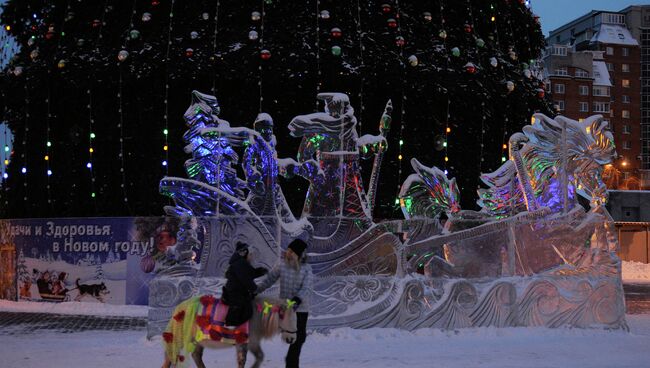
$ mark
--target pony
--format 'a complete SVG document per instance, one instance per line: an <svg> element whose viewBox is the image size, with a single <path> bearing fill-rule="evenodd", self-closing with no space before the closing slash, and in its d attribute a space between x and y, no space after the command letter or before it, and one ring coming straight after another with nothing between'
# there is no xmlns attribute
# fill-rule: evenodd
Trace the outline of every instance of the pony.
<svg viewBox="0 0 650 368"><path fill-rule="evenodd" d="M297 319L294 307L296 303L289 300L283 301L278 299L259 296L255 298L253 308L254 312L250 321L233 329L224 325L225 316L228 307L210 294L191 298L180 303L174 310L163 336L165 355L162 368L182 368L187 361L186 354L190 354L198 368L206 368L202 359L204 348L219 348L231 346L236 346L238 368L244 368L249 348L255 358L252 368L259 368L265 356L261 348L261 340L271 338L278 334L282 335L282 340L291 345L297 338Z"/></svg>

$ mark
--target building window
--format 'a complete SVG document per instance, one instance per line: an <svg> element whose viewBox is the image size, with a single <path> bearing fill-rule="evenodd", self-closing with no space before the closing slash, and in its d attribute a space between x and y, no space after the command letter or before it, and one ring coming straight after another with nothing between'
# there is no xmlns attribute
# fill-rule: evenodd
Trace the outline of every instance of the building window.
<svg viewBox="0 0 650 368"><path fill-rule="evenodd" d="M622 95L622 102L625 103L630 103L631 101L630 96L626 95Z"/></svg>
<svg viewBox="0 0 650 368"><path fill-rule="evenodd" d="M623 149L628 150L629 150L633 147L631 147L631 142L629 141L623 141Z"/></svg>
<svg viewBox="0 0 650 368"><path fill-rule="evenodd" d="M601 86L594 86L593 89L593 96L601 96L606 97L610 96L610 89L609 87Z"/></svg>
<svg viewBox="0 0 650 368"><path fill-rule="evenodd" d="M589 93L589 87L585 85L580 85L579 88L579 94L582 95L588 95Z"/></svg>
<svg viewBox="0 0 650 368"><path fill-rule="evenodd" d="M624 118L629 119L630 117L630 111L628 110L622 110L622 118Z"/></svg>
<svg viewBox="0 0 650 368"><path fill-rule="evenodd" d="M623 125L622 128L622 133L625 134L631 134L631 130L629 125Z"/></svg>
<svg viewBox="0 0 650 368"><path fill-rule="evenodd" d="M587 78L589 77L589 73L586 71L582 69L576 68L575 75L575 77L580 77Z"/></svg>
<svg viewBox="0 0 650 368"><path fill-rule="evenodd" d="M630 65L628 64L622 64L621 66L622 72L630 72Z"/></svg>
<svg viewBox="0 0 650 368"><path fill-rule="evenodd" d="M579 111L582 112L587 112L589 111L588 106L588 102L579 102Z"/></svg>
<svg viewBox="0 0 650 368"><path fill-rule="evenodd" d="M563 68L558 68L555 70L555 74L559 76L568 76L568 72L566 67L561 67Z"/></svg>
<svg viewBox="0 0 650 368"><path fill-rule="evenodd" d="M600 113L605 113L610 112L610 104L605 102L593 102L593 112Z"/></svg>
<svg viewBox="0 0 650 368"><path fill-rule="evenodd" d="M564 94L565 92L565 85L563 84L555 84L554 92L560 94Z"/></svg>
<svg viewBox="0 0 650 368"><path fill-rule="evenodd" d="M621 14L611 13L602 13L602 15L601 22L607 24L625 24L625 15Z"/></svg>
<svg viewBox="0 0 650 368"><path fill-rule="evenodd" d="M614 71L614 64L612 63L606 63L607 69L609 71Z"/></svg>
<svg viewBox="0 0 650 368"><path fill-rule="evenodd" d="M622 56L629 56L629 48L623 48L621 49L622 53Z"/></svg>
<svg viewBox="0 0 650 368"><path fill-rule="evenodd" d="M567 56L567 47L563 46L555 46L555 44L552 48L551 53L552 51L552 55L563 56Z"/></svg>
<svg viewBox="0 0 650 368"><path fill-rule="evenodd" d="M626 79L623 79L622 82L622 87L625 88L630 88L630 80Z"/></svg>
<svg viewBox="0 0 650 368"><path fill-rule="evenodd" d="M606 47L606 54L608 55L612 55L614 54L614 50L613 47Z"/></svg>
<svg viewBox="0 0 650 368"><path fill-rule="evenodd" d="M562 111L566 110L565 109L565 101L556 101L555 104L557 108L557 110Z"/></svg>

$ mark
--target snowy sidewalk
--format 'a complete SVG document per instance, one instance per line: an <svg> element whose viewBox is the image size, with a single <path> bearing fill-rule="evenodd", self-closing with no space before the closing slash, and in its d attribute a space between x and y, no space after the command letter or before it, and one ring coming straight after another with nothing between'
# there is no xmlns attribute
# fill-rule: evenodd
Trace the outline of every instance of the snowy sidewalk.
<svg viewBox="0 0 650 368"><path fill-rule="evenodd" d="M67 315L43 313L0 312L0 335L25 335L47 331L62 333L67 333L98 330L109 331L141 330L145 330L146 326L146 318L138 317L107 317L95 316Z"/></svg>

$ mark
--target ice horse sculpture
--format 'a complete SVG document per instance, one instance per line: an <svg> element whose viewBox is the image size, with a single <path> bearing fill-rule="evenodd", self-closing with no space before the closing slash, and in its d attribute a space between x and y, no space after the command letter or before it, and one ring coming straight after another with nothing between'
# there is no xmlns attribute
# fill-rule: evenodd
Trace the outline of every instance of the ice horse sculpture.
<svg viewBox="0 0 650 368"><path fill-rule="evenodd" d="M479 191L481 212L461 210L457 185L438 168L430 168L413 159L414 174L406 179L399 196L405 220L374 223L372 212L382 157L387 147L385 138L390 128L392 106L389 101L380 119L379 135L358 137L354 112L346 95L338 93L319 94L326 111L295 117L289 125L290 134L302 140L296 159L277 159L271 116L260 113L252 129L233 127L217 117L219 110L215 97L194 92L192 104L184 116L188 127L186 152L193 154L186 166L189 178L163 178L160 192L173 198L177 206L165 208L168 214L180 217L186 241L180 242L178 253L197 246L195 224L204 233L199 269L190 267L186 256L179 264L160 273L151 285L149 335L159 334L175 305L192 295L203 293L219 294L226 263L238 239L254 244L258 264L271 266L291 239L298 237L310 240L309 257L316 276L309 325L317 330L338 327L456 328L478 326L557 326L626 328L616 234L612 230L612 221L604 207L606 192L600 176L602 169L615 155L612 137L600 116L578 122L560 117L555 120L535 114L535 122L510 139L510 159L496 172L481 176L488 188ZM296 220L288 209L276 176L300 176L310 182L301 217ZM369 190L364 191L359 164L361 158L374 158ZM240 161L236 150L242 150L244 179L238 178L232 165ZM587 211L579 204L579 195L590 203Z"/></svg>

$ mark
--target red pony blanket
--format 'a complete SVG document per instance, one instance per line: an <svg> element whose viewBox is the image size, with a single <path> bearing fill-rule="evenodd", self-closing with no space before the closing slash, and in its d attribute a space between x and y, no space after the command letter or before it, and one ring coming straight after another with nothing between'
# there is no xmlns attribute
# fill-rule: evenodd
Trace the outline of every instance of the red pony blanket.
<svg viewBox="0 0 650 368"><path fill-rule="evenodd" d="M199 342L208 339L217 342L228 344L243 344L248 342L249 332L249 321L233 329L225 327L225 320L229 307L218 299L207 295L200 298L201 305L197 311L196 322L198 327L195 341Z"/></svg>

